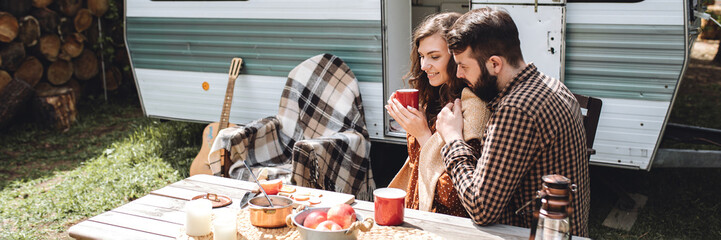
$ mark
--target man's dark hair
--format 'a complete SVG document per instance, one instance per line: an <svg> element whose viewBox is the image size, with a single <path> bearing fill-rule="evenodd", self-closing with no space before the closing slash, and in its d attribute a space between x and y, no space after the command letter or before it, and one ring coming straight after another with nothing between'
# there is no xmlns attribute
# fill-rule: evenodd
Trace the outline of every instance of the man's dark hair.
<svg viewBox="0 0 721 240"><path fill-rule="evenodd" d="M482 66L493 55L504 57L512 67L518 67L519 61L523 59L517 27L511 17L506 11L486 7L470 11L459 18L445 35L450 51L456 54L461 53L470 46L471 54L478 62Z"/></svg>

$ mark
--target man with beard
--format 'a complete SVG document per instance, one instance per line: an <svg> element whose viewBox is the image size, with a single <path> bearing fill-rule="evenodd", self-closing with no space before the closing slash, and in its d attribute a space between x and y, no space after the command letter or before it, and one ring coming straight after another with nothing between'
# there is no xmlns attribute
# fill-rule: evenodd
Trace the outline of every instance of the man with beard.
<svg viewBox="0 0 721 240"><path fill-rule="evenodd" d="M464 207L475 223L483 225L498 223L531 228L532 215L527 211L541 207L532 205L516 213L535 198L537 190L541 189L542 175L559 174L570 179L578 187L572 198L571 228L570 234L588 237L587 227L590 197L586 139L579 105L574 96L563 83L538 71L534 64L525 62L522 57L516 25L506 11L484 8L471 11L459 18L445 36L458 66L457 77L465 79L479 97L488 103L491 115L483 135L480 156L475 156L469 145L462 140L463 125L460 100L450 103L439 113L436 125L446 144L442 150L443 159Z"/></svg>

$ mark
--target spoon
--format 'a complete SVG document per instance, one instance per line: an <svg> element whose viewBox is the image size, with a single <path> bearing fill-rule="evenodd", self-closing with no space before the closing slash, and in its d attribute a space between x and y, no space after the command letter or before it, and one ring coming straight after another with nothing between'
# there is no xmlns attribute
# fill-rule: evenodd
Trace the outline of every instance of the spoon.
<svg viewBox="0 0 721 240"><path fill-rule="evenodd" d="M255 175L247 163L247 161L244 161L244 164L246 168L250 173L252 177L253 180L258 184L259 188L262 192L266 199L268 200L270 207L274 207L274 206L271 200L257 179Z"/></svg>

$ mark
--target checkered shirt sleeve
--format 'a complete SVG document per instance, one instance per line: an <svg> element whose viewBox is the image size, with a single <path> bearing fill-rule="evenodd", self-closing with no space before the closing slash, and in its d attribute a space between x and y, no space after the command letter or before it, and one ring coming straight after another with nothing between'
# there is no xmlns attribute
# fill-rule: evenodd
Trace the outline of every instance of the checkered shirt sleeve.
<svg viewBox="0 0 721 240"><path fill-rule="evenodd" d="M481 156L474 167L475 157L473 153L471 146L460 140L453 141L442 149L443 158L447 167L447 171L451 173L453 181L465 207L476 223L483 225L495 223L504 211L508 203L520 182L533 162L533 150L537 145L537 133L534 129L534 121L522 111L513 107L503 107L498 110L494 119L488 125L486 140L481 150ZM534 192L535 189L521 190Z"/></svg>

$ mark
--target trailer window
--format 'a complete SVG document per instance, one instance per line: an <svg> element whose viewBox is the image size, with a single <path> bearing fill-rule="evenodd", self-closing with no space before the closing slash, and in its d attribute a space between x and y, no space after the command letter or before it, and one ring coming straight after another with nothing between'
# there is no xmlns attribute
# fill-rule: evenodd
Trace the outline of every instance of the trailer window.
<svg viewBox="0 0 721 240"><path fill-rule="evenodd" d="M636 3L644 1L642 0L567 0L567 2L572 3L570 2L577 3Z"/></svg>

